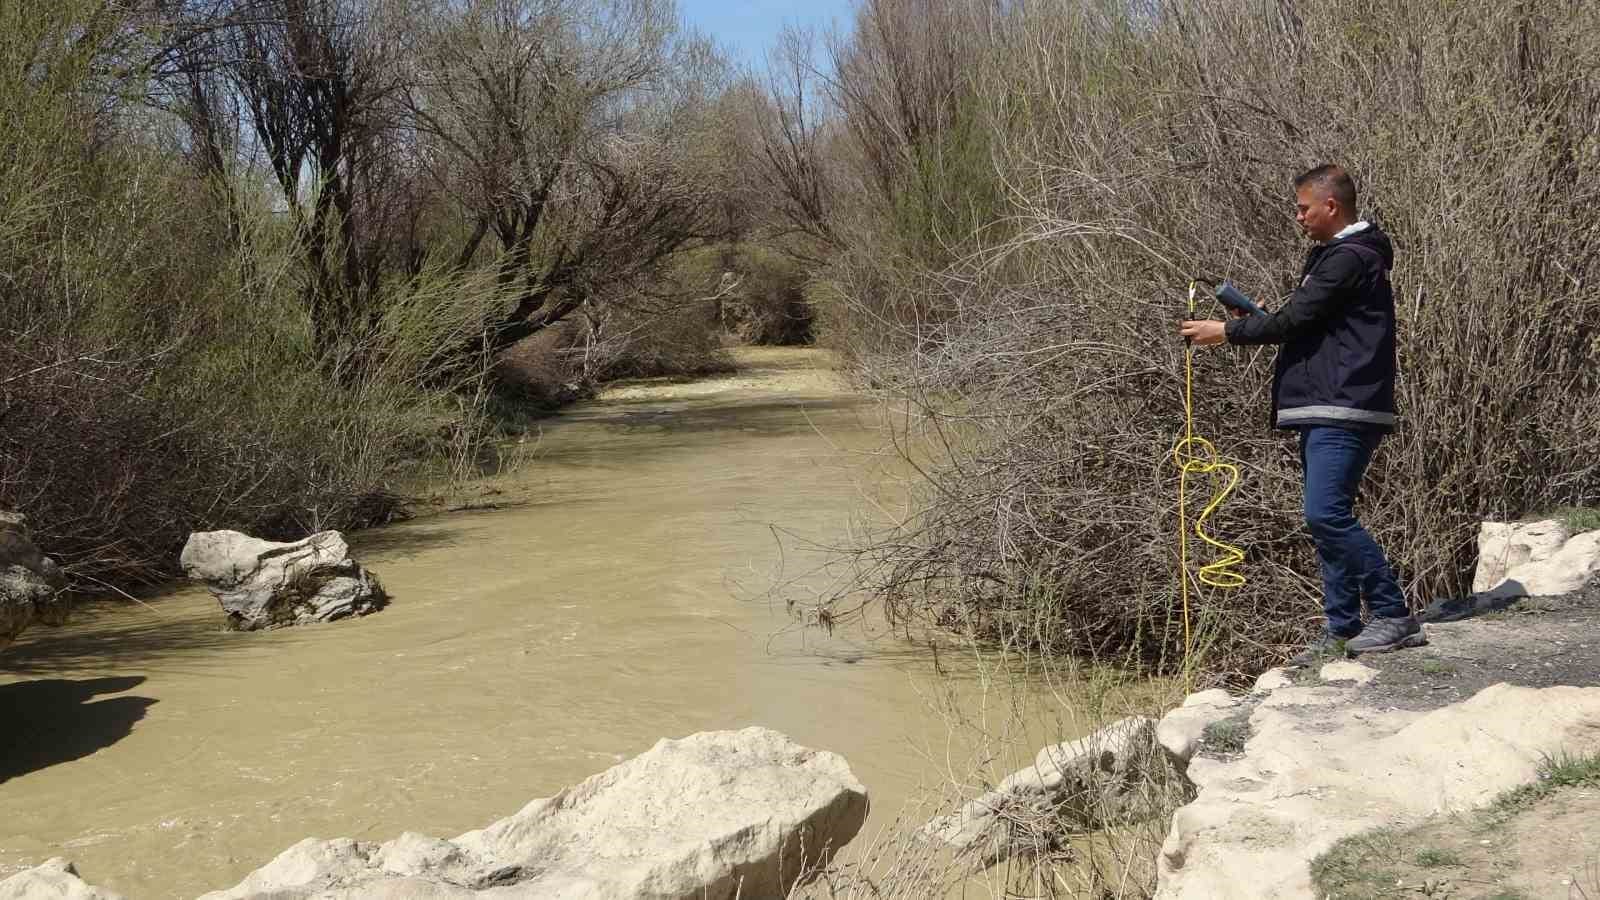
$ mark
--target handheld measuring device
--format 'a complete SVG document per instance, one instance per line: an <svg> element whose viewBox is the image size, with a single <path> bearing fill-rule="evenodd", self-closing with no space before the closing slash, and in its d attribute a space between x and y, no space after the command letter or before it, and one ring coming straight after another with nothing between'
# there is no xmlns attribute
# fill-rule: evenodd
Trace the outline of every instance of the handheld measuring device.
<svg viewBox="0 0 1600 900"><path fill-rule="evenodd" d="M1230 281L1225 280L1216 287L1214 294L1215 298L1226 306L1250 315L1266 315L1267 313L1233 285Z"/></svg>

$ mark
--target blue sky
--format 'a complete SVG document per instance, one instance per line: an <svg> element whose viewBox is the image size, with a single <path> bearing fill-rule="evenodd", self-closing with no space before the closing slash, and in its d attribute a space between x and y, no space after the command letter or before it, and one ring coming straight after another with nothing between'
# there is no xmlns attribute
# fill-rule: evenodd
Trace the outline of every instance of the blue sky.
<svg viewBox="0 0 1600 900"><path fill-rule="evenodd" d="M842 26L848 25L852 0L723 0L680 0L680 10L688 22L714 38L738 60L762 67L766 49L785 23L825 27L836 18Z"/></svg>

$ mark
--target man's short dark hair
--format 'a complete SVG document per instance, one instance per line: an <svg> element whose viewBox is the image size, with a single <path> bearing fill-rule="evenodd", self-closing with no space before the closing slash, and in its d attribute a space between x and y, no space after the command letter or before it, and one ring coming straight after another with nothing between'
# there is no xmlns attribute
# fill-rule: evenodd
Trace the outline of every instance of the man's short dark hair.
<svg viewBox="0 0 1600 900"><path fill-rule="evenodd" d="M1336 164L1323 164L1300 174L1293 181L1294 187L1298 189L1308 184L1313 184L1325 191L1338 202L1345 211L1353 215L1357 213L1358 194L1354 180L1344 168Z"/></svg>

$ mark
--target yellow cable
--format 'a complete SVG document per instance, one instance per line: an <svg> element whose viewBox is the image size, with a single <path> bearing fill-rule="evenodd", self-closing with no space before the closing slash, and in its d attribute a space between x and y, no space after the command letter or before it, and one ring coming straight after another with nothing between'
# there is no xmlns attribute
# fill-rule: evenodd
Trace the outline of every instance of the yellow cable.
<svg viewBox="0 0 1600 900"><path fill-rule="evenodd" d="M1171 452L1180 472L1179 501L1180 574L1186 660L1192 650L1187 543L1189 526L1187 520L1187 482L1190 474L1202 475L1223 474L1224 482L1194 522L1193 529L1196 536L1219 552L1217 559L1199 568L1197 575L1200 583L1219 588L1236 588L1246 583L1245 577L1236 569L1244 560L1243 550L1213 538L1204 528L1206 520L1225 500L1240 480L1237 466L1220 460L1213 443L1194 435L1193 416L1193 346L1185 351L1185 434ZM1188 303L1191 319L1195 311L1196 284L1192 280L1189 285Z"/></svg>

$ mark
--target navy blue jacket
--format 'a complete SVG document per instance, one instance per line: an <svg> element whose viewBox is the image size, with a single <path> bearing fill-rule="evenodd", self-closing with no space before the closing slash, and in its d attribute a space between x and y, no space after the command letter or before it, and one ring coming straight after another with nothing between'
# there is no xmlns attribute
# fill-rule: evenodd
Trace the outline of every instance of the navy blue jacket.
<svg viewBox="0 0 1600 900"><path fill-rule="evenodd" d="M1287 303L1273 314L1230 320L1226 325L1226 340L1235 345L1280 344L1273 386L1274 423L1283 429L1322 425L1390 431L1395 423L1394 383L1396 374L1395 305L1388 273L1394 260L1390 238L1374 224L1364 229L1313 248L1308 254L1299 285Z"/></svg>

